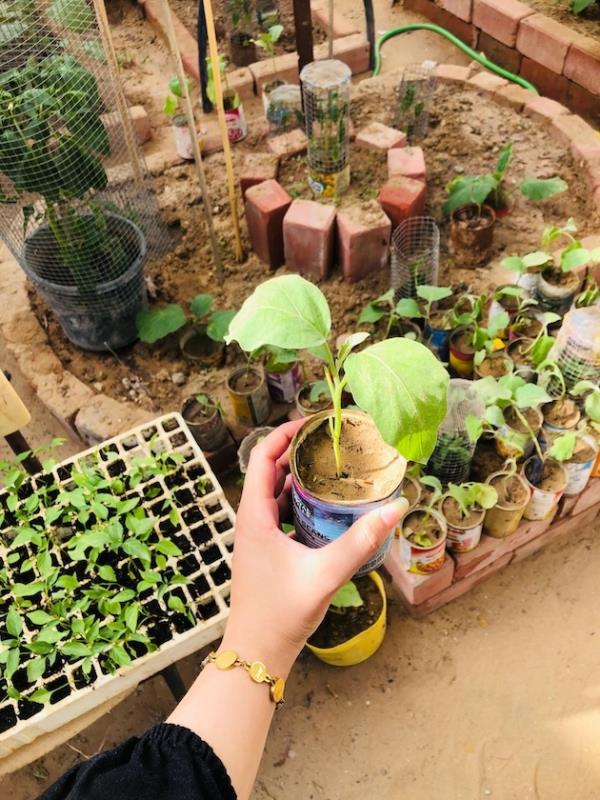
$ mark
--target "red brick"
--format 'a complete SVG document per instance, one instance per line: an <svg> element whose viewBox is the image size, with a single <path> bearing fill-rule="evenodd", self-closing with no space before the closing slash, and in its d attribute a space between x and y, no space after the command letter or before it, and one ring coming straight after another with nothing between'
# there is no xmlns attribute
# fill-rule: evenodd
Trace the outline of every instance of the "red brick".
<svg viewBox="0 0 600 800"><path fill-rule="evenodd" d="M490 60L513 73L518 74L520 70L521 60L521 55L516 49L509 47L482 30L479 36L477 47L478 52L483 51Z"/></svg>
<svg viewBox="0 0 600 800"><path fill-rule="evenodd" d="M528 116L546 121L550 121L560 115L566 115L570 113L569 109L563 105L549 98L540 96L534 96L526 105L523 112Z"/></svg>
<svg viewBox="0 0 600 800"><path fill-rule="evenodd" d="M493 94L499 89L508 85L508 81L506 79L487 71L483 71L476 74L467 80L467 85L471 86L488 94Z"/></svg>
<svg viewBox="0 0 600 800"><path fill-rule="evenodd" d="M549 519L548 520L530 521L523 520L514 534L502 540L503 544L502 552L505 553L514 551L525 544L543 534L549 528L551 523Z"/></svg>
<svg viewBox="0 0 600 800"><path fill-rule="evenodd" d="M390 180L381 188L378 199L380 204L392 222L392 228L395 229L401 222L410 217L423 215L426 201L426 187L422 182L407 178L396 178Z"/></svg>
<svg viewBox="0 0 600 800"><path fill-rule="evenodd" d="M369 44L365 37L361 32L334 40L333 45L333 56L347 65L351 70L353 75L364 73L369 70Z"/></svg>
<svg viewBox="0 0 600 800"><path fill-rule="evenodd" d="M274 57L275 59L269 58L250 64L248 68L252 75L255 83L256 91L260 94L264 87L276 79L292 83L299 83L298 68L298 55L294 52Z"/></svg>
<svg viewBox="0 0 600 800"><path fill-rule="evenodd" d="M454 561L447 555L441 569L428 575L417 575L407 571L400 557L399 540L394 540L392 547L384 563L386 569L391 577L394 590L400 595L401 599L411 605L418 605L441 592L452 584L454 568Z"/></svg>
<svg viewBox="0 0 600 800"><path fill-rule="evenodd" d="M517 0L474 0L473 17L474 25L509 47L515 47L520 22L534 12L531 8Z"/></svg>
<svg viewBox="0 0 600 800"><path fill-rule="evenodd" d="M510 107L519 112L521 112L525 106L531 99L534 95L531 91L514 84L510 84L497 90L494 94L494 99L498 104Z"/></svg>
<svg viewBox="0 0 600 800"><path fill-rule="evenodd" d="M564 76L560 76L546 67L529 58L523 57L521 67L521 76L530 82L536 87L540 94L548 97L561 103L566 103L567 93L570 83Z"/></svg>
<svg viewBox="0 0 600 800"><path fill-rule="evenodd" d="M301 129L295 129L291 131L277 136L272 137L268 140L267 145L270 151L281 158L284 158L304 152L307 148L308 142L306 135Z"/></svg>
<svg viewBox="0 0 600 800"><path fill-rule="evenodd" d="M582 513L586 511L590 508L600 503L600 478L592 479L591 480L585 490L579 497L573 511L574 516Z"/></svg>
<svg viewBox="0 0 600 800"><path fill-rule="evenodd" d="M579 531L584 531L595 519L599 509L595 506L576 516L567 517L563 520L553 524L541 535L516 550L513 557L513 562L516 563L533 554L551 542L562 537L574 534Z"/></svg>
<svg viewBox="0 0 600 800"><path fill-rule="evenodd" d="M402 149L395 149L389 150L387 155L388 175L390 179L402 176L425 182L426 178L426 166L423 151L421 147L416 146Z"/></svg>
<svg viewBox="0 0 600 800"><path fill-rule="evenodd" d="M547 68L558 74L562 74L568 50L573 42L577 39L577 34L566 26L541 14L535 14L523 20L520 25L517 40L517 48L524 56L528 56Z"/></svg>
<svg viewBox="0 0 600 800"><path fill-rule="evenodd" d="M454 582L459 581L467 577L478 570L483 569L505 554L505 550L504 546L505 540L497 539L483 535L481 539L480 544L472 551L465 553L454 553L453 557L456 563L454 578Z"/></svg>
<svg viewBox="0 0 600 800"><path fill-rule="evenodd" d="M471 70L467 67L450 64L439 64L436 68L435 72L439 81L444 82L457 82L461 83L467 80L471 74Z"/></svg>
<svg viewBox="0 0 600 800"><path fill-rule="evenodd" d="M439 0L439 5L445 10L466 22L471 22L472 16L472 12L473 0Z"/></svg>
<svg viewBox="0 0 600 800"><path fill-rule="evenodd" d="M600 95L592 93L578 84L572 81L567 81L568 86L565 101L566 105L574 112L582 116L589 122L596 127L600 127ZM598 86L600 92L600 82Z"/></svg>
<svg viewBox="0 0 600 800"><path fill-rule="evenodd" d="M406 134L401 131L395 129L376 121L361 129L356 136L356 144L369 149L386 152L391 149L404 148L407 143Z"/></svg>
<svg viewBox="0 0 600 800"><path fill-rule="evenodd" d="M325 0L311 0L310 5L312 20L324 31L328 31L329 23L329 3ZM347 18L336 9L334 14L333 25L333 31L334 37L344 37L358 32L356 24L351 20Z"/></svg>
<svg viewBox="0 0 600 800"><path fill-rule="evenodd" d="M338 257L346 282L352 282L361 280L370 274L387 267L391 229L391 223L376 201L371 201L367 206L364 204L350 209L340 210L337 217L338 225Z"/></svg>
<svg viewBox="0 0 600 800"><path fill-rule="evenodd" d="M476 44L477 32L474 26L453 15L453 14L437 5L429 0L405 0L404 4L404 8L421 14L436 24L448 30L463 41L472 46Z"/></svg>
<svg viewBox="0 0 600 800"><path fill-rule="evenodd" d="M239 169L239 179L242 195L244 199L249 188L270 179L276 180L278 173L279 159L277 155L273 154L256 152L252 153L244 154L243 161Z"/></svg>
<svg viewBox="0 0 600 800"><path fill-rule="evenodd" d="M564 75L579 84L593 93L600 94L600 42L587 37L580 37L571 45L566 58L564 68Z"/></svg>
<svg viewBox="0 0 600 800"><path fill-rule="evenodd" d="M247 190L245 206L246 220L253 249L261 260L274 269L284 263L283 219L292 202L292 198L276 180L267 180Z"/></svg>
<svg viewBox="0 0 600 800"><path fill-rule="evenodd" d="M284 219L283 231L284 235L285 263L289 270L304 273L310 273L322 278L326 277L330 269L332 261L335 229L336 213L335 207L308 200L295 200L290 207Z"/></svg>
<svg viewBox="0 0 600 800"><path fill-rule="evenodd" d="M591 161L600 157L600 138L593 128L578 116L572 115L564 116L560 115L553 119L552 128L558 138L569 148L576 159L587 160Z"/></svg>

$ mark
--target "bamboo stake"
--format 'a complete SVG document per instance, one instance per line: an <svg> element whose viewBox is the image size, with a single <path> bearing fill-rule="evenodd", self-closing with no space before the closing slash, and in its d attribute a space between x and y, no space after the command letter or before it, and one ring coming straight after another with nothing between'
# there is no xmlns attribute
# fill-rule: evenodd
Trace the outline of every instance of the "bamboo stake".
<svg viewBox="0 0 600 800"><path fill-rule="evenodd" d="M161 4L171 53L175 63L176 71L183 95L185 113L190 131L196 170L202 193L203 203L217 278L221 283L224 279L223 264L219 247L214 228L211 205L204 168L204 164L200 150L191 100L187 81L184 71L173 23L172 17L168 0L161 0Z"/></svg>
<svg viewBox="0 0 600 800"><path fill-rule="evenodd" d="M123 127L125 142L127 148L135 182L141 186L144 178L140 165L140 160L133 126L120 80L118 61L115 52L105 7L104 0L93 0L100 33L107 59L110 73L114 85L117 108Z"/></svg>
<svg viewBox="0 0 600 800"><path fill-rule="evenodd" d="M234 225L235 241L235 257L238 262L243 261L244 255L240 230L237 195L236 190L232 156L225 115L219 56L211 0L203 0L208 38L210 57L211 61L217 111L219 124L223 146L227 177L229 203Z"/></svg>
<svg viewBox="0 0 600 800"><path fill-rule="evenodd" d="M332 59L333 57L333 43L334 37L333 33L334 21L334 0L329 0L328 15L328 48L329 58Z"/></svg>

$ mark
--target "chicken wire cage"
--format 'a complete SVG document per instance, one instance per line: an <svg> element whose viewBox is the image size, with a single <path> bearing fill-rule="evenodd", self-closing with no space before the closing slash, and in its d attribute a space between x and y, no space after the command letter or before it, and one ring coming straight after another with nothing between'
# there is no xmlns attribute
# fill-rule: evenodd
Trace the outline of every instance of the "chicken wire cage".
<svg viewBox="0 0 600 800"><path fill-rule="evenodd" d="M475 389L471 381L460 379L450 379L447 396L447 413L439 429L436 445L427 465L427 473L437 477L444 486L450 483L461 483L467 480L476 444L471 442L467 433L466 422L467 417L472 416L482 418L485 411L485 405Z"/></svg>
<svg viewBox="0 0 600 800"><path fill-rule="evenodd" d="M0 4L0 235L25 272L57 316L67 337L78 346L93 350L116 349L136 339L135 316L145 303L144 266L147 257L158 257L166 252L169 236L160 216L150 180L125 110L123 97L92 4L85 0L16 0Z"/></svg>
<svg viewBox="0 0 600 800"><path fill-rule="evenodd" d="M340 60L328 59L310 63L303 68L300 77L301 81L305 120L305 129L308 141L307 154L309 173L309 184L315 196L328 198L339 196L348 189L350 182L349 152L350 92L351 69Z"/></svg>
<svg viewBox="0 0 600 800"><path fill-rule="evenodd" d="M437 80L435 74L436 63L428 60L418 64L407 65L403 71L402 79L397 91L397 103L394 121L395 127L405 132L410 143L412 144L425 138L428 134L431 104L437 87Z"/></svg>
<svg viewBox="0 0 600 800"><path fill-rule="evenodd" d="M399 297L417 298L417 287L421 285L436 285L438 277L440 245L440 232L435 220L430 217L412 217L400 223L392 235L391 262L391 286Z"/></svg>

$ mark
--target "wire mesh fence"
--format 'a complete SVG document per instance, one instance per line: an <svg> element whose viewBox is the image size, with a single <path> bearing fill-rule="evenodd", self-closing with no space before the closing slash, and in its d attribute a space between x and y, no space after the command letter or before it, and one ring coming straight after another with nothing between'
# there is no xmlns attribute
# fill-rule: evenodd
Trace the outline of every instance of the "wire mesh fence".
<svg viewBox="0 0 600 800"><path fill-rule="evenodd" d="M349 155L350 91L351 70L343 62L333 59L322 60L305 65L300 75L304 105L305 127L308 143L307 157L309 170L309 183L314 194L323 197L337 197L348 189L350 181Z"/></svg>
<svg viewBox="0 0 600 800"><path fill-rule="evenodd" d="M435 74L435 62L425 61L421 63L410 64L405 67L400 85L397 90L397 104L394 123L397 128L405 132L410 143L413 144L425 138L428 135L431 105L437 85L437 80Z"/></svg>
<svg viewBox="0 0 600 800"><path fill-rule="evenodd" d="M440 241L440 234L439 229L434 219L429 217L411 217L400 224L395 230L392 236L391 261L391 286L399 297L412 297L416 298L418 285L437 285L439 263Z"/></svg>
<svg viewBox="0 0 600 800"><path fill-rule="evenodd" d="M166 251L169 239L166 226L161 222L150 180L130 126L125 126L117 79L111 67L93 5L86 0L15 0L10 3L0 2L0 236L58 317L66 336L81 347L97 350L121 347L135 339L135 315L145 302L143 267L147 256L158 257Z"/></svg>

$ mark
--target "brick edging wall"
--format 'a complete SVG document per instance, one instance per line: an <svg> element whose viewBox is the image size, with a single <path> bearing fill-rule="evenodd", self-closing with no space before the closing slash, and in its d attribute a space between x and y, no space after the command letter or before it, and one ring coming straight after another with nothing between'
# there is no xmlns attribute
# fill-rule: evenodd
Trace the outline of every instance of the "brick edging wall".
<svg viewBox="0 0 600 800"><path fill-rule="evenodd" d="M405 8L418 12L455 35L475 50L482 51L495 63L533 83L542 95L558 101L577 113L583 115L600 126L600 40L584 36L568 27L536 11L518 0L404 0Z"/></svg>

